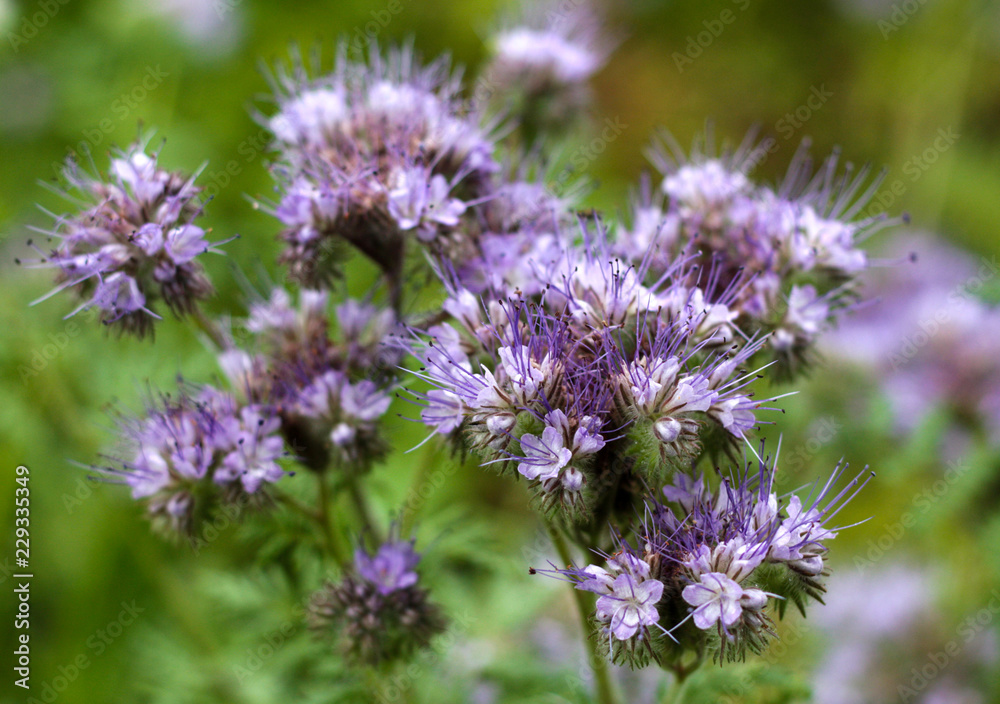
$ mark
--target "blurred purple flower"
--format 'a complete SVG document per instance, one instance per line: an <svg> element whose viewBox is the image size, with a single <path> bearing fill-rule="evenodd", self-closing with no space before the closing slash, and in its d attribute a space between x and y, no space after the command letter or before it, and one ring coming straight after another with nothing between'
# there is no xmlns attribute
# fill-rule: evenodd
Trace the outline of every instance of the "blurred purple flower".
<svg viewBox="0 0 1000 704"><path fill-rule="evenodd" d="M933 407L942 407L952 411L952 431L981 432L990 442L1000 444L1000 309L980 300L976 294L1000 273L994 259L975 262L969 255L929 236L907 234L892 241L887 252L898 264L872 273L871 295L879 300L857 312L840 331L830 336L825 346L830 353L867 366L879 379L893 406L898 429L907 432L915 429Z"/></svg>
<svg viewBox="0 0 1000 704"><path fill-rule="evenodd" d="M416 584L418 576L415 570L421 556L414 551L412 541L407 542L391 542L382 544L372 557L360 549L355 552L355 565L359 575L376 586L377 591L383 596L398 590L407 588Z"/></svg>
<svg viewBox="0 0 1000 704"><path fill-rule="evenodd" d="M122 416L117 420L125 444L124 457L114 459L114 466L102 468L103 474L131 487L133 499L144 499L154 520L165 519L165 527L171 531L190 535L215 501L236 501L240 495L251 495L262 491L266 484L275 483L286 474L277 461L286 456L282 439L278 432L280 424L273 408L257 404L242 404L228 393L206 386L195 392L182 388L178 396L164 395L150 404L142 418Z"/></svg>

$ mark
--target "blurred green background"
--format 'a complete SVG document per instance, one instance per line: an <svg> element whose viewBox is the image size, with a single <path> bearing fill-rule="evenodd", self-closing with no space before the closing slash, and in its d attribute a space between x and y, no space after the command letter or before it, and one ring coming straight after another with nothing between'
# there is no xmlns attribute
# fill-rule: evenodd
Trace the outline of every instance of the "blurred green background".
<svg viewBox="0 0 1000 704"><path fill-rule="evenodd" d="M154 145L165 138L161 164L190 171L207 162L201 183L219 191L203 216L215 239L243 235L207 264L219 293L209 311L243 313L244 298L233 272L267 271L278 281L276 221L251 207L246 196L272 195L264 134L251 116L268 90L259 66L287 58L289 45L319 46L329 61L336 41L376 22L382 44L411 38L426 58L448 51L472 73L483 61L497 3L480 0L434 3L400 0L397 14L379 0L281 3L179 0L0 0L0 429L0 595L0 700L26 701L8 666L13 618L12 579L13 469L23 463L32 471L32 696L43 700L43 685L62 684L58 702L143 701L219 701L336 700L343 672L301 665L302 653L321 647L302 634L297 595L255 563L254 552L268 537L229 528L197 554L151 535L141 511L120 487L91 483L70 461L91 462L113 442L106 409L111 401L136 409L145 386L170 388L177 373L201 383L216 375L213 357L191 330L171 319L157 328L156 342L110 339L83 317L64 321L71 302L60 296L29 309L28 303L51 288L48 273L17 268L12 260L27 253L28 226L50 222L35 204L60 212L67 204L43 188L67 153L88 144L103 170L110 145L125 146L141 129L155 129ZM584 204L615 213L647 164L642 151L660 125L687 145L712 118L716 135L737 141L755 123L780 146L757 173L778 180L801 139L809 135L819 156L840 145L847 160L889 167L882 203L890 214L909 212L915 229L936 231L980 256L997 254L1000 195L1000 3L953 0L895 3L883 0L671 2L624 1L613 4L607 27L621 44L594 83L593 125L615 118L626 127L584 174L600 184ZM458 470L422 507L418 548L437 540L423 572L452 615L473 617L453 630L444 663L421 675L414 701L576 701L580 668L569 601L559 584L527 577L526 566L542 562L550 552L525 506L524 493L469 465ZM784 452L806 451L786 490L826 473L840 457L876 468L880 476L842 516L844 524L875 514L875 520L844 533L835 543L833 569L847 571L910 505L913 494L940 476L932 423L910 439L892 436L887 408L859 373L820 367L799 396L783 400ZM943 636L986 603L1000 576L1000 556L988 548L999 539L996 456L981 447L972 454L973 477L934 505L889 548L894 556L936 569ZM423 437L419 427L402 425L393 439L400 451L369 480L383 518L404 499L423 454L402 454ZM790 643L769 658L806 683L825 646L813 627L793 617ZM296 634L254 669L253 651L289 623ZM928 163L922 157L943 130L959 136ZM60 348L35 376L22 373L50 343ZM135 622L121 628L123 604L135 601ZM829 441L817 442L824 420L837 428Z"/></svg>

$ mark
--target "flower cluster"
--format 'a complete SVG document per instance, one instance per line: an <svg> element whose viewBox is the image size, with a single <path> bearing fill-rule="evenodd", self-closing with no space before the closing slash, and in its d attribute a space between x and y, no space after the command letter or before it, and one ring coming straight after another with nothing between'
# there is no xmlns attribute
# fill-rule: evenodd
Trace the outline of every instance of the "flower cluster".
<svg viewBox="0 0 1000 704"><path fill-rule="evenodd" d="M602 564L547 570L598 596L594 616L601 647L612 661L640 667L653 661L680 674L709 652L721 661L760 651L774 633L768 605L804 607L824 592L827 544L840 529L831 522L866 480L861 475L834 491L846 465L810 497L776 495L772 463L745 463L740 453L778 397L756 398L753 388L766 349L786 374L796 372L822 331L855 300L854 279L870 263L858 243L890 220L859 215L880 181L828 158L815 174L803 146L778 188L756 185L747 175L767 150L751 133L739 148L716 156L710 143L686 156L674 142L654 147L650 157L663 176L656 189L647 176L629 218L608 225L598 213L572 210L572 198L546 186L544 140L582 110L587 80L605 64L610 48L592 6L578 2L537 5L496 35L484 77L489 94L465 101L461 76L446 57L424 64L410 45L353 57L343 42L328 74L296 57L272 76L276 111L259 119L273 133L279 196L265 208L281 223L282 262L299 288L295 296L280 285L249 305L245 319L217 324L198 315L235 394L206 386L159 398L142 418L120 421L129 449L105 474L130 487L159 525L191 536L212 512L249 499L263 504L287 454L317 482L315 507L283 492L279 499L326 537L322 549L341 571L310 599L310 625L335 637L351 662L380 668L427 646L446 622L419 582L414 542L395 537L344 560L330 512L346 490L368 535L379 535L360 480L390 449L381 429L410 352L420 361L412 393L428 431L526 485L551 532L603 557ZM65 178L86 197L84 212L60 217L50 235L60 243L31 265L57 268L58 290L72 288L111 325L141 335L151 330L159 298L178 315L189 314L212 290L195 258L212 247L194 220L200 212L194 180L163 170L139 143L113 158L110 178L86 176L70 163ZM366 300L330 301L351 250L374 262L382 278ZM408 317L427 297L404 298L404 284L436 281L444 287L442 310ZM727 459L738 468L718 482L698 469ZM996 346L971 349L969 358L980 363ZM488 114L490 96L507 114ZM980 405L996 405L992 389Z"/></svg>
<svg viewBox="0 0 1000 704"><path fill-rule="evenodd" d="M279 112L266 120L285 162L278 172L285 192L273 212L287 228L281 235L287 246L282 258L301 282L314 287L327 281L336 272L333 248L338 241L347 242L377 263L395 286L399 284L407 240L413 237L438 254L465 247L465 215L469 205L487 197L493 175L500 167L492 158L494 146L478 112L467 109L459 97L460 81L444 58L423 67L410 47L392 50L384 57L373 48L370 65L350 61L342 46L332 73L312 79L299 61L289 70L279 70L274 82Z"/></svg>
<svg viewBox="0 0 1000 704"><path fill-rule="evenodd" d="M732 305L738 323L747 334L765 333L783 372L792 372L806 358L815 340L841 310L852 305L855 276L870 265L858 242L892 222L884 215L858 216L881 182L881 176L869 181L869 169L839 171L837 153L825 160L814 175L805 142L793 158L784 182L775 190L751 181L748 174L766 153L766 142L755 144L755 133L750 133L738 149L711 157L712 148L696 146L689 158L670 137L650 150L650 158L664 176L657 191L646 181L633 203L631 221L618 227L615 251L631 262L650 261L650 276L657 276L680 257L691 256L717 265L721 271L713 285L727 288L735 276L745 281ZM704 279L700 281L710 300L716 295Z"/></svg>
<svg viewBox="0 0 1000 704"><path fill-rule="evenodd" d="M519 116L523 127L538 132L555 130L574 118L589 101L588 80L606 63L611 47L601 30L602 19L592 6L586 3L542 2L522 5L521 15L495 34L492 40L493 58L484 71L484 82L492 94L498 97Z"/></svg>
<svg viewBox="0 0 1000 704"><path fill-rule="evenodd" d="M265 494L266 486L281 479L285 473L278 461L286 455L273 409L257 403L241 403L232 395L209 386L195 390L181 389L177 396L164 395L151 404L143 418L120 416L119 424L125 447L115 467L101 468L105 475L130 487L133 498L144 500L155 525L171 533L192 536L220 505L237 504Z"/></svg>
<svg viewBox="0 0 1000 704"><path fill-rule="evenodd" d="M576 521L595 521L601 506L630 506L618 493L632 497L644 482L660 484L674 468L691 466L707 439L712 449L729 449L756 425L760 404L745 387L754 379L740 369L759 347L760 341L736 340L726 302L708 304L701 289L689 287L690 270L682 265L651 288L640 283L645 272L610 259L601 234L587 244L570 247L546 268L539 261L533 273L540 295L484 302L457 284L443 307L458 324L432 326L414 347L423 364L420 374L436 388L422 395L422 420L438 434L447 435L484 458L529 480L544 508L564 507Z"/></svg>
<svg viewBox="0 0 1000 704"><path fill-rule="evenodd" d="M252 305L245 327L253 353L234 346L221 354L221 363L233 383L247 389L250 397L264 400L277 409L283 432L298 459L310 468L321 472L332 463L344 470L364 471L388 449L378 431L378 422L391 403L390 391L400 352L383 341L397 327L393 311L380 308L352 298L335 307L335 317L328 312L328 291L300 290L298 307L293 307L290 295L283 289L274 289L269 300ZM338 325L336 330L329 329L334 321Z"/></svg>
<svg viewBox="0 0 1000 704"><path fill-rule="evenodd" d="M279 112L264 119L282 159L275 172L283 194L270 210L286 226L281 236L287 246L282 256L294 277L309 287L325 286L338 273L345 243L372 260L384 272L394 304L399 305L408 251L417 244L445 269L457 269L472 290L494 283L550 243L569 213L567 201L551 194L543 182L540 159L510 156L502 163L495 158L498 117L489 117L484 95L463 102L459 75L444 58L424 65L409 46L382 53L374 47L367 63L351 61L342 46L330 74L305 69L298 58L290 68L279 68L273 81ZM501 33L497 40L498 56L484 76L490 95L508 95L505 88L526 90L540 100L578 104L586 93L585 82L606 58L593 13L582 4L570 11L551 12L544 29L515 28ZM525 122L535 115L526 105L516 108L504 97L504 120Z"/></svg>
<svg viewBox="0 0 1000 704"><path fill-rule="evenodd" d="M95 306L100 310L102 322L119 330L141 336L152 331L154 321L160 318L155 309L158 298L178 316L191 312L197 301L209 297L213 289L196 258L219 243L208 243L205 231L191 222L202 210L196 198L201 189L193 184L195 179L157 167L158 154L146 155L144 142L137 142L111 159L110 176L87 174L71 158L63 170L64 178L75 193L66 197L85 204L83 211L58 216L52 231L39 230L56 244L47 252L31 242L41 258L27 262L30 266L56 269L57 288L38 301L70 288L84 301L73 313Z"/></svg>
<svg viewBox="0 0 1000 704"><path fill-rule="evenodd" d="M417 586L420 555L415 552L412 541L392 540L381 545L373 556L361 550L356 551L353 571L337 583L329 582L311 598L309 609L311 626L318 631L337 634L341 648L347 656L357 662L377 666L399 659L418 649L427 647L434 636L444 631L446 622L438 607L428 599L428 592Z"/></svg>
<svg viewBox="0 0 1000 704"><path fill-rule="evenodd" d="M783 501L773 492L774 469L762 459L755 470L749 464L721 483L717 491L711 491L705 477L678 473L663 490L663 499L647 501L644 520L635 532L635 545L616 537L616 552L606 556L605 566L544 570L575 582L576 588L600 594L595 617L612 659L641 667L652 659L665 666L678 662L686 651L700 653L713 649L717 658L740 659L748 649L758 653L774 633L765 609L771 599L777 599L781 614L789 601L803 611L809 598L819 600L824 590L826 541L836 537L838 528L829 525L838 512L868 480L859 475L833 496L832 488L847 467L840 465L823 487L804 500L794 494Z"/></svg>

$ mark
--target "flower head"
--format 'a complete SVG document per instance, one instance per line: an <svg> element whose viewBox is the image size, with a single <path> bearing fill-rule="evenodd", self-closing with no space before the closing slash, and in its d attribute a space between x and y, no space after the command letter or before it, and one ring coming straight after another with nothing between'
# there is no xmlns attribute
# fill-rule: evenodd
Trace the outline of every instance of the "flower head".
<svg viewBox="0 0 1000 704"><path fill-rule="evenodd" d="M519 17L510 19L492 40L493 58L484 72L490 86L501 98L497 103L515 106L515 114L525 122L538 121L530 127L551 129L573 117L585 106L589 97L587 82L606 62L613 44L602 32L602 18L591 3L579 2L568 5L555 2L531 3L524 2Z"/></svg>
<svg viewBox="0 0 1000 704"><path fill-rule="evenodd" d="M373 666L405 658L415 651L427 647L433 637L444 630L446 622L439 608L429 598L428 592L417 585L418 575L416 571L420 558L413 548L413 542L390 539L371 554L363 549L356 550L353 570L339 582L328 582L311 597L309 608L309 618L312 629L337 637L339 648L353 661Z"/></svg>
<svg viewBox="0 0 1000 704"><path fill-rule="evenodd" d="M724 431L712 434L713 447L724 449L747 437L759 423L759 412L770 399L756 400L747 388L756 376L741 369L764 344L763 338L735 342L734 314L727 307L736 294L731 291L709 304L700 288L690 285L689 262L681 260L652 286L642 284L646 269L625 264L615 258L599 224L595 233L583 227L584 243L566 245L554 265L534 270L533 296L522 290L474 294L455 280L448 284L451 295L443 307L455 321L430 328L425 339L417 332L412 348L423 364L419 374L435 388L416 397L423 406L420 419L437 432L480 454L490 464L528 479L543 508L561 507L579 519L622 483L612 477L628 456L627 471L641 480L656 484L697 456L710 427Z"/></svg>
<svg viewBox="0 0 1000 704"><path fill-rule="evenodd" d="M288 246L282 256L296 277L309 286L327 286L336 271L337 243L349 244L379 264L398 284L408 239L412 237L446 259L465 251L466 229L458 228L467 209L465 198L481 199L489 195L497 166L492 157L493 145L476 111L468 111L459 98L460 78L443 59L423 65L410 46L385 52L373 47L367 62L351 61L345 44L338 51L333 72L313 78L297 57L290 68L279 67L273 80L279 111L266 120L284 160L276 171L285 193L271 211L287 226L282 236Z"/></svg>
<svg viewBox="0 0 1000 704"><path fill-rule="evenodd" d="M122 457L115 460L113 467L101 468L105 475L130 487L133 498L144 500L155 523L171 532L191 535L218 505L240 501L248 496L264 492L266 485L280 480L286 473L277 462L286 455L281 437L277 433L280 424L272 408L258 404L242 404L228 393L207 386L196 390L181 389L177 396L163 395L150 404L145 416L138 418L120 416L119 423L125 443Z"/></svg>
<svg viewBox="0 0 1000 704"><path fill-rule="evenodd" d="M160 300L178 316L191 312L198 301L209 297L213 290L196 258L203 253L216 250L203 229L191 222L202 210L196 198L201 189L194 185L194 178L161 169L157 164L158 154L147 155L145 142L139 141L112 157L109 175L84 173L71 158L62 172L71 190L76 192L74 201L86 204L80 212L59 216L52 231L39 230L57 244L47 251L30 242L41 258L25 262L31 267L56 269L57 288L38 301L70 288L83 301L74 312L93 307L100 310L102 322L120 331L142 336L152 330L155 320L160 319L155 303Z"/></svg>
<svg viewBox="0 0 1000 704"><path fill-rule="evenodd" d="M394 312L351 298L337 306L333 316L328 309L328 292L302 289L297 304L283 288L273 290L269 299L252 304L240 341L246 349L235 346L223 353L220 360L230 379L249 395L278 409L281 429L299 460L312 470L323 471L333 462L345 469L364 471L387 450L378 427L391 402L389 393L401 351L390 339L397 325Z"/></svg>
<svg viewBox="0 0 1000 704"><path fill-rule="evenodd" d="M860 475L834 496L830 490L845 469L839 465L828 482L806 500L794 495L782 502L773 491L774 466L762 460L755 471L747 464L712 491L705 477L695 478L679 472L662 491L663 499L649 499L635 537L636 550L624 539L616 537L617 553L604 555L605 563L547 571L574 582L578 588L600 594L595 616L613 638L623 642L624 649L610 651L614 660L642 666L649 657L661 661L678 656L678 647L698 652L707 647L717 648L716 657L739 658L746 649L759 650L774 633L766 609L772 599L777 600L780 614L788 601L804 611L806 600L822 596L826 543L837 536L831 520L864 484Z"/></svg>
<svg viewBox="0 0 1000 704"><path fill-rule="evenodd" d="M717 156L710 135L688 155L668 134L649 151L650 158L663 175L662 196L654 197L645 181L641 198L636 200L632 227L619 229L615 248L635 262L644 261L654 276L680 257L692 257L703 266L692 278L709 304L719 303L719 291L731 296L725 307L733 315L726 323L735 324L746 334L769 333L769 342L782 374L793 374L805 363L818 335L846 309L854 306L856 295L855 277L870 265L859 241L895 221L884 215L868 217L859 215L883 177L869 178L869 168L839 170L837 153L825 160L814 175L805 142L795 155L783 183L776 188L755 184L749 175L766 151L752 131L735 150L726 148Z"/></svg>
<svg viewBox="0 0 1000 704"><path fill-rule="evenodd" d="M414 551L412 541L405 542L391 542L382 544L372 557L362 550L355 551L355 564L359 575L375 585L380 594L386 595L398 590L413 586L419 578L415 570L421 556Z"/></svg>

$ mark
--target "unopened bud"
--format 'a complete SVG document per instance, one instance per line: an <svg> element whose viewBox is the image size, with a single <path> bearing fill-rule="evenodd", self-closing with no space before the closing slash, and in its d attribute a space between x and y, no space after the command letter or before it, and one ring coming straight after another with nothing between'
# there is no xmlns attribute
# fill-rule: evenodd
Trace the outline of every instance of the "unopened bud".
<svg viewBox="0 0 1000 704"><path fill-rule="evenodd" d="M330 436L331 441L335 446L342 447L347 445L354 441L356 433L355 429L346 423L341 422L332 429Z"/></svg>
<svg viewBox="0 0 1000 704"><path fill-rule="evenodd" d="M502 413L491 415L487 420L486 425L491 434L498 436L508 433L515 423L516 419L514 415L510 413Z"/></svg>
<svg viewBox="0 0 1000 704"><path fill-rule="evenodd" d="M824 568L823 558L818 555L812 555L788 563L789 567L795 571L807 576L815 576L821 574Z"/></svg>
<svg viewBox="0 0 1000 704"><path fill-rule="evenodd" d="M749 610L758 611L764 608L767 604L768 598L766 593L759 589L751 588L744 591L740 601L741 607Z"/></svg>
<svg viewBox="0 0 1000 704"><path fill-rule="evenodd" d="M682 427L680 422L672 418L666 417L655 422L653 427L656 437L662 442L667 444L672 443L677 440L681 432Z"/></svg>
<svg viewBox="0 0 1000 704"><path fill-rule="evenodd" d="M567 491L575 492L580 490L583 484L584 480L583 474L579 470L574 467L568 467L562 472L561 479L562 484Z"/></svg>

